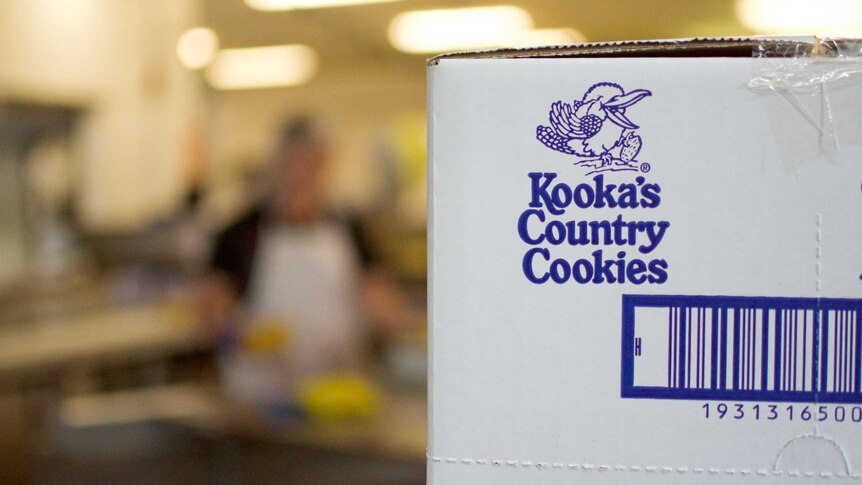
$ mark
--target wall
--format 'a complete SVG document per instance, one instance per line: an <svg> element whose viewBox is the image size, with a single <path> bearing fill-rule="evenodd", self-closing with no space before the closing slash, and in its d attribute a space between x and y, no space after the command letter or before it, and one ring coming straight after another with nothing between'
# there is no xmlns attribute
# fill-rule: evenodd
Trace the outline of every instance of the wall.
<svg viewBox="0 0 862 485"><path fill-rule="evenodd" d="M4 0L0 6L0 100L24 101L40 104L58 104L80 108L83 114L77 126L77 212L84 227L96 231L132 229L170 213L181 200L186 152L184 148L198 118L200 81L180 66L173 50L179 35L200 17L198 0Z"/></svg>
<svg viewBox="0 0 862 485"><path fill-rule="evenodd" d="M365 207L373 203L385 183L385 153L393 149L393 138L400 122L406 117L425 119L425 80L422 65L407 72L351 68L334 66L328 71L323 58L321 74L308 85L290 88L216 92L208 93L210 116L209 145L212 164L211 176L217 184L247 167L263 164L271 154L277 129L284 120L300 114L316 116L324 122L334 146L334 159L329 181L329 192L332 203L337 206Z"/></svg>

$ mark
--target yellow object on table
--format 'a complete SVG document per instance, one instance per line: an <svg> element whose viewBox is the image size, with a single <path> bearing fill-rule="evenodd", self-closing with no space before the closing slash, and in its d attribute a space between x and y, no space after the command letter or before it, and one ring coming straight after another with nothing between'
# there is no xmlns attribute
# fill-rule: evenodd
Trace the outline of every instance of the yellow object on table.
<svg viewBox="0 0 862 485"><path fill-rule="evenodd" d="M376 387L369 380L356 376L341 374L331 374L311 379L302 387L300 398L301 405L312 419L318 421L336 421L370 417L378 411L380 404L380 394Z"/></svg>

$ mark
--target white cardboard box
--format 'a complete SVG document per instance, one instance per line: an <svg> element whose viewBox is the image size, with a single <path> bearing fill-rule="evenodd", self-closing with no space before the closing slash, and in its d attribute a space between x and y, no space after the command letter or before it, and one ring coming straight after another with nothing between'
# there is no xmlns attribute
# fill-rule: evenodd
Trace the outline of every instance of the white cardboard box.
<svg viewBox="0 0 862 485"><path fill-rule="evenodd" d="M858 58L840 58L811 38L795 42L757 39L668 41L442 56L429 62L430 387L429 478L430 484L777 483L830 480L862 483L862 79ZM772 57L783 52L807 53L814 48L815 57ZM765 48L767 59L751 56Z"/></svg>

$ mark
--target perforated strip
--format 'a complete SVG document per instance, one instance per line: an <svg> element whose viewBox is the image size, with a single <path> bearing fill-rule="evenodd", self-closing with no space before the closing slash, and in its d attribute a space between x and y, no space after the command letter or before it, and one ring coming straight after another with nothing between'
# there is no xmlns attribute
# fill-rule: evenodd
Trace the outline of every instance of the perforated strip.
<svg viewBox="0 0 862 485"><path fill-rule="evenodd" d="M518 460L474 458L441 457L428 455L428 460L433 463L440 463L450 465L473 466L484 466L508 468L524 468L536 470L564 470L605 473L610 472L622 472L656 474L705 475L721 475L751 477L775 477L841 479L862 480L862 475L852 473L848 474L825 471L777 470L740 468L700 467L679 467L648 465L644 466L639 465L570 463Z"/></svg>

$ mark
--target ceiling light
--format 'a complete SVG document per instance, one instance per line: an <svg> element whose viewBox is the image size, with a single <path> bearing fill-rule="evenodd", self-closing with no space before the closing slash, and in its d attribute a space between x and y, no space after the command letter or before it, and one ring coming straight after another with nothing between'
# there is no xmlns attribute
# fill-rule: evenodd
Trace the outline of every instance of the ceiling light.
<svg viewBox="0 0 862 485"><path fill-rule="evenodd" d="M277 11L303 9L308 9L366 4L383 3L393 2L399 0L245 0L246 5L254 9L264 11Z"/></svg>
<svg viewBox="0 0 862 485"><path fill-rule="evenodd" d="M808 34L837 37L845 36L850 37L862 36L862 3L858 0L821 0L814 2L807 0L736 0L736 14L741 23L758 33L765 34L803 35Z"/></svg>
<svg viewBox="0 0 862 485"><path fill-rule="evenodd" d="M398 50L409 53L434 53L448 51L497 47L505 44L507 39L522 31L531 29L533 24L532 19L525 10L514 6L492 6L484 7L414 11L398 14L389 25L389 42Z"/></svg>
<svg viewBox="0 0 862 485"><path fill-rule="evenodd" d="M567 28L535 29L519 32L514 35L506 42L504 46L511 47L530 47L575 44L586 42L586 37L579 31Z"/></svg>
<svg viewBox="0 0 862 485"><path fill-rule="evenodd" d="M199 69L204 67L212 61L218 49L218 38L214 31L208 28L200 27L196 27L188 30L181 35L177 43L176 50L177 55L182 65L189 69Z"/></svg>
<svg viewBox="0 0 862 485"><path fill-rule="evenodd" d="M317 64L317 55L313 49L304 45L281 45L275 46L235 49L226 49L219 52L214 61L207 70L207 79L213 87L224 90L292 86L300 85L310 80L316 72Z"/></svg>

